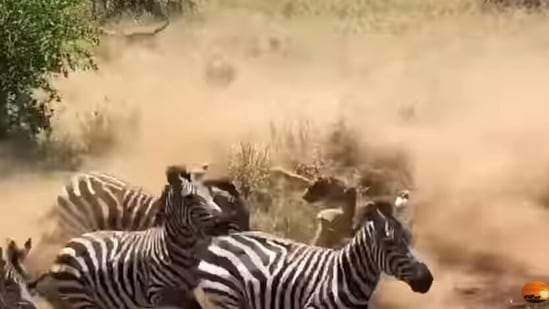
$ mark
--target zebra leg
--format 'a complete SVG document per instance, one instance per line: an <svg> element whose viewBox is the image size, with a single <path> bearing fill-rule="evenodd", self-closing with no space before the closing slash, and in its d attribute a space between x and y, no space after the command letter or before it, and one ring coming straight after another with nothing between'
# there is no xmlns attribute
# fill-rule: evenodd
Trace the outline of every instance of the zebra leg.
<svg viewBox="0 0 549 309"><path fill-rule="evenodd" d="M55 276L60 274L54 274L54 276L50 277L52 280L48 288L48 295L47 299L57 306L54 308L67 309L105 309L97 303L93 295L90 295L90 290L85 283L80 280L80 278L73 278L72 280L66 277L65 276L61 282Z"/></svg>

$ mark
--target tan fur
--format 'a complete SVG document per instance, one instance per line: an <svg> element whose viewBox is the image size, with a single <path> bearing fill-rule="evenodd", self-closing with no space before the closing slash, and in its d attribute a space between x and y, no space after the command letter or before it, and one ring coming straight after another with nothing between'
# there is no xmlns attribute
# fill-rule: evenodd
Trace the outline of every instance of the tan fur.
<svg viewBox="0 0 549 309"><path fill-rule="evenodd" d="M352 237L354 230L364 221L364 217L370 208L378 205L384 209L388 213L395 213L395 207L394 198L386 196L377 197L364 204L357 205L358 192L355 188L349 187L340 179L333 177L321 177L308 188L307 193L309 197L316 201L322 200L331 204L334 204L332 208L322 210L316 215L317 225L315 233L310 243L312 245L335 248L344 244L346 238ZM410 194L407 190L400 192L399 197Z"/></svg>
<svg viewBox="0 0 549 309"><path fill-rule="evenodd" d="M317 228L314 236L310 244L315 246L330 247L338 247L341 239L349 234L349 231L345 231L349 228L349 224L345 223L343 212L341 208L334 208L330 209L326 209L319 212L316 218L317 220Z"/></svg>
<svg viewBox="0 0 549 309"><path fill-rule="evenodd" d="M272 167L270 171L271 176L280 178L288 182L297 189L301 189L302 190L306 188L314 183L313 181L305 177L287 170L281 167Z"/></svg>
<svg viewBox="0 0 549 309"><path fill-rule="evenodd" d="M214 309L216 308L214 304L210 301L204 292L200 287L196 287L193 291L193 293L197 301L200 305L202 309Z"/></svg>
<svg viewBox="0 0 549 309"><path fill-rule="evenodd" d="M344 214L341 208L332 208L321 210L316 217L317 223L317 228L314 237L310 243L311 245L334 248L339 246L343 238L349 236L352 232L351 226L352 222L350 222Z"/></svg>

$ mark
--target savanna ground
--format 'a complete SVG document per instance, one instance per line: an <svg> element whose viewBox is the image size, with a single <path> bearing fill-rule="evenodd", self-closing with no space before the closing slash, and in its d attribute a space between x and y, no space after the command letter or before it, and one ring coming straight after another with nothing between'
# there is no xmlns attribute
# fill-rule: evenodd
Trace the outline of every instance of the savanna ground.
<svg viewBox="0 0 549 309"><path fill-rule="evenodd" d="M530 13L520 10L487 12L465 1L375 1L355 6L338 1L300 1L287 5L277 2L212 2L195 15L174 22L151 43L130 45L108 39L97 52L100 71L79 73L57 82L63 96L55 126L56 141L47 151L52 163L47 169L28 162L6 145L3 149L1 188L3 200L0 235L21 240L29 236L38 240L45 225L39 218L51 205L70 172L61 172L51 166L80 164L79 170L96 169L111 172L157 193L164 181L164 167L171 163L199 164L210 161L215 172L231 174L241 186L251 191L253 227L308 242L314 231L314 209L300 200L299 193L267 178L267 168L278 164L294 170L299 164L311 164L325 173L350 176L354 167L380 169L395 189L412 188L412 200L417 206L415 234L418 249L434 271L435 284L427 295L414 295L405 284L388 279L382 283L375 298L379 308L506 308L510 299L520 300L520 286L528 280L541 279L549 270L549 244L545 239L549 216L544 206L549 164L548 120L549 48L549 20L544 12ZM34 271L46 269L49 255L37 248L31 258ZM83 148L89 155L80 156Z"/></svg>

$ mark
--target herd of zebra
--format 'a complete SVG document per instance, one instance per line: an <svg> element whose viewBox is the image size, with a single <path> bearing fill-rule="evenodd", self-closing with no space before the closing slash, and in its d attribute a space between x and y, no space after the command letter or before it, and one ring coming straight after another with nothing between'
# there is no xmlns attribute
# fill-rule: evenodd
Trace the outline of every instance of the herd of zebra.
<svg viewBox="0 0 549 309"><path fill-rule="evenodd" d="M56 308L108 309L117 308L202 308L267 309L368 308L370 298L382 275L386 274L404 282L416 293L427 293L432 285L433 277L427 265L420 261L414 253L409 225L398 220L398 211L404 208L410 193L403 191L394 202L384 199L372 200L361 206L357 205L356 190L333 177L321 177L312 181L291 173L283 173L287 178L307 182L303 200L312 203L322 199L342 202L341 208L327 209L318 214L319 229L310 245L251 229L249 205L228 177L212 178L207 176L207 165L198 171L191 171L184 166L171 165L165 170L166 184L158 197L109 174L95 172L79 173L72 178L47 216L57 222L53 230L47 232L44 240L64 242L48 271L32 279L25 267L25 260L32 246L30 238L21 249L14 241L10 240L0 261L0 308L37 308L34 298L40 295ZM320 234L343 240L341 245L322 243Z"/></svg>

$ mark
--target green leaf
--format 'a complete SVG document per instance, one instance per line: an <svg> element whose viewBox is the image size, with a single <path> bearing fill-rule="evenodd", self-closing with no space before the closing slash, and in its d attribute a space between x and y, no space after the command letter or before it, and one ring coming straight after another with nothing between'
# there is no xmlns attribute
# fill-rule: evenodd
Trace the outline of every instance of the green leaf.
<svg viewBox="0 0 549 309"><path fill-rule="evenodd" d="M23 133L32 138L41 132L50 130L50 120L53 113L49 103L59 99L59 95L49 82L51 73L56 72L67 72L80 69L95 69L95 64L88 49L98 44L97 32L93 24L80 12L87 0L0 0L0 138L8 137L13 133ZM38 100L31 95L36 88L46 92L46 99Z"/></svg>

